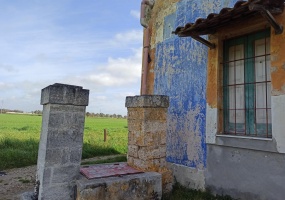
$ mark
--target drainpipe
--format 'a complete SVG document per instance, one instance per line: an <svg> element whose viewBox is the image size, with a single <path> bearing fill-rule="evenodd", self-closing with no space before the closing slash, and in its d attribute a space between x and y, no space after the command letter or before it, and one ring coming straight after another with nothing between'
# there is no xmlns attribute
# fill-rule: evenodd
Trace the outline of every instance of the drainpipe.
<svg viewBox="0 0 285 200"><path fill-rule="evenodd" d="M142 78L141 95L146 95L147 93L147 78L148 64L148 60L150 45L150 33L147 22L146 21L146 9L148 5L151 9L152 8L154 4L152 0L142 0L141 5L141 13L140 22L143 27L144 27L143 46L143 52L142 65L142 69L143 71Z"/></svg>

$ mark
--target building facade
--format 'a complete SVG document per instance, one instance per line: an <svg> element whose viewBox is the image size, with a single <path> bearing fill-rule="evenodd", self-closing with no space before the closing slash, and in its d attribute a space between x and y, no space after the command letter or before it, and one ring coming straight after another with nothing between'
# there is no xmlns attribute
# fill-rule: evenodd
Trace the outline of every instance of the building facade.
<svg viewBox="0 0 285 200"><path fill-rule="evenodd" d="M142 95L168 95L170 103L168 113L166 151L166 160L176 180L187 187L198 189L209 189L216 194L228 194L235 198L248 199L283 199L285 195L285 69L285 32L282 27L285 23L284 1L252 0L245 1L227 0L142 0L142 23L144 27L144 52L142 82Z"/></svg>

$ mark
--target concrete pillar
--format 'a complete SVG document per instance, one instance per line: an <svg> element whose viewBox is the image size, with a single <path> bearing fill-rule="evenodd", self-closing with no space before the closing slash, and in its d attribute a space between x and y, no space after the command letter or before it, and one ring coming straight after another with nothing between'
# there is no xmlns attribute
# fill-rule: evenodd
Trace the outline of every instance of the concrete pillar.
<svg viewBox="0 0 285 200"><path fill-rule="evenodd" d="M81 87L61 84L54 84L42 89L41 99L41 103L43 106L42 126L37 165L37 177L38 191L35 192L39 200L66 200L75 198L74 192L75 182L79 175L83 142L83 136L85 117L85 109L88 104L89 90L86 90Z"/></svg>
<svg viewBox="0 0 285 200"><path fill-rule="evenodd" d="M142 96L126 97L126 106L128 110L128 157L127 161L129 165L135 168L148 172L152 171L162 173L162 184L163 192L168 192L172 187L172 175L170 171L166 168L166 143L167 121L167 112L169 105L169 100L167 96L153 95L154 96L147 95L149 96Z"/></svg>

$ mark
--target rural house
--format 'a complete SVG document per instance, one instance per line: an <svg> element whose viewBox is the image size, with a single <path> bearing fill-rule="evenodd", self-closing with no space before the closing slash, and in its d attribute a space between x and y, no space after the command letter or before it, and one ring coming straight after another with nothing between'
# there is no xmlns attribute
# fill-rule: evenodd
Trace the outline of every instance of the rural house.
<svg viewBox="0 0 285 200"><path fill-rule="evenodd" d="M284 199L285 193L285 66L285 16L283 0L250 0L244 1L223 0L142 0L141 23L144 27L144 46L141 95L166 95L170 98L167 114L166 160L177 182L190 188L203 189L210 189L213 193L230 195L234 198L247 199L264 199L277 200Z"/></svg>

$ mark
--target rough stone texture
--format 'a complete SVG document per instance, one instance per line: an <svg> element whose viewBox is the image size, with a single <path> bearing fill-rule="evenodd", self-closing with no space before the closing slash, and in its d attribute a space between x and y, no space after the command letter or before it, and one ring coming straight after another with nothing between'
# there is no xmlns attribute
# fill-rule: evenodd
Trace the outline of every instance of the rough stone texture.
<svg viewBox="0 0 285 200"><path fill-rule="evenodd" d="M79 86L68 85L64 84L56 83L54 84L49 86L43 89L42 88L41 104L44 105L49 103L50 104L57 104L66 105L66 104L70 105L87 106L89 101L89 90L86 90Z"/></svg>
<svg viewBox="0 0 285 200"><path fill-rule="evenodd" d="M285 160L285 155L283 154L261 151L256 151L245 149L221 146L213 145L208 145L208 154L206 176L206 187L215 193L231 195L234 199L255 200L279 200L284 199L285 193L285 187L284 183L285 177L285 170L284 166Z"/></svg>
<svg viewBox="0 0 285 200"><path fill-rule="evenodd" d="M88 180L82 176L77 182L77 200L122 200L142 200L161 199L162 194L161 183L161 174L153 172L145 172L147 173L129 175L118 177L114 177L104 178L98 179Z"/></svg>
<svg viewBox="0 0 285 200"><path fill-rule="evenodd" d="M131 108L133 107L137 108L141 107L145 108L150 107L160 108L158 107L164 108L168 108L169 104L169 101L168 96L158 95L146 95L142 96L138 96L130 97L131 96L126 97L126 101L125 105L127 108Z"/></svg>
<svg viewBox="0 0 285 200"><path fill-rule="evenodd" d="M127 97L126 105L131 107L128 107L128 121L129 133L128 137L129 141L128 152L128 164L139 169L148 171L152 170L157 171L161 168L165 167L164 162L160 162L160 160L166 157L166 148L165 144L166 138L166 122L167 118L166 114L167 110L167 107L161 109L161 105L168 105L167 98L164 96L137 96L133 97ZM134 107L136 103L138 106ZM158 101L162 100L163 102Z"/></svg>
<svg viewBox="0 0 285 200"><path fill-rule="evenodd" d="M83 135L85 116L85 108L88 103L89 90L83 90L82 87L59 84L54 84L42 90L42 94L43 114L41 136L39 147L37 170L37 179L40 183L39 188L39 199L62 200L74 199L75 182L79 175L79 170L81 159L83 140Z"/></svg>
<svg viewBox="0 0 285 200"><path fill-rule="evenodd" d="M171 172L167 169L166 164L166 140L167 116L168 98L165 96L136 96L134 97L127 97L126 101L126 105L128 108L128 126L129 130L128 139L128 164L133 167L145 171L153 171L161 173L162 175L163 192L168 192L171 190L172 176Z"/></svg>

